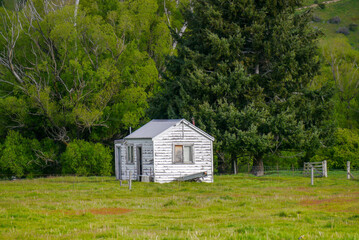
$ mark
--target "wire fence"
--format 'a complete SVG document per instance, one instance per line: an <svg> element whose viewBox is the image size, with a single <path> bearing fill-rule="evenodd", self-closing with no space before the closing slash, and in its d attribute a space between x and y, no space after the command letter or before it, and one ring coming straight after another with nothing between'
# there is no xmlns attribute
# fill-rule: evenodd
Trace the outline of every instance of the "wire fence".
<svg viewBox="0 0 359 240"><path fill-rule="evenodd" d="M89 176L62 174L36 174L32 173L23 175L24 176L19 177L13 174L0 174L0 181L4 181L26 179L49 178L54 178L54 180L69 181L85 181L92 182L117 181L114 175L112 176ZM303 167L300 168L290 167L268 166L264 166L264 176L278 176L283 177L287 176L298 177L311 177L309 176L305 176ZM347 171L343 169L328 169L328 176L343 176L344 179L347 175ZM243 174L251 174L251 168L244 167L240 167L236 173ZM351 169L351 173L354 177L354 179L359 179L359 169ZM228 172L224 173L218 173L214 175L232 175L234 172Z"/></svg>
<svg viewBox="0 0 359 240"><path fill-rule="evenodd" d="M10 174L0 174L0 181L12 181L21 180L38 179L43 178L50 179L54 182L58 181L59 182L90 182L100 182L117 181L117 179L113 176L84 176L80 175L62 174L26 174L20 177Z"/></svg>
<svg viewBox="0 0 359 240"><path fill-rule="evenodd" d="M309 177L310 177L310 175L306 175L303 167L295 167L289 166L285 167L275 166L264 166L264 175L267 176L284 176L282 177L288 176ZM335 176L341 176L346 177L347 175L347 170L343 169L328 169L328 175ZM239 167L238 171L236 172L243 174L248 173L246 174L251 174L252 168L246 166L244 167ZM359 169L351 169L351 173L355 178L359 179ZM221 173L221 175L224 174L233 174L233 172L230 172L226 173Z"/></svg>

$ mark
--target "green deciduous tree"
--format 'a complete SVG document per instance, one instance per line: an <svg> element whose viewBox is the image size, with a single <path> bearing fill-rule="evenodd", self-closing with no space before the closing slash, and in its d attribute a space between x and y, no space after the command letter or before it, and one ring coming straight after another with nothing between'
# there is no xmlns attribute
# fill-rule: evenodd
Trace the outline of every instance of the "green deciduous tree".
<svg viewBox="0 0 359 240"><path fill-rule="evenodd" d="M81 138L96 141L104 141L112 139L116 135L124 135L129 126L136 127L145 117L145 110L148 106L147 97L151 95L158 78L158 72L154 61L146 50L138 47L135 36L128 42L123 36L125 29L119 29L107 19L100 15L89 14L84 10L79 9L75 20L74 5L59 5L51 2L35 1L27 1L26 5L20 12L12 12L1 8L1 16L3 20L0 53L0 63L2 95L7 97L0 104L7 105L1 118L5 130L14 127L20 127L25 131L31 132L38 139L46 137L68 144L72 139ZM126 24L126 19L118 19L118 24Z"/></svg>
<svg viewBox="0 0 359 240"><path fill-rule="evenodd" d="M313 91L306 88L319 69L316 42L318 33L308 25L311 17L309 12L295 14L295 9L298 5L297 1L247 1L197 0L184 12L188 27L182 38L178 38L178 55L169 58L165 80L162 84L162 92L153 99L150 113L155 117L174 118L183 117L188 119L195 117L197 125L216 137L216 151L230 153L233 163L240 156L247 155L254 160L252 172L257 175L263 175L263 157L267 154L278 154L281 150L294 151L308 151L325 143L326 137L331 136L332 128L330 121L332 103L329 101L333 93L331 88L326 87Z"/></svg>
<svg viewBox="0 0 359 240"><path fill-rule="evenodd" d="M74 139L81 139L90 142L112 143L113 138L120 138L126 135L130 126L135 128L147 120L146 111L148 107L147 99L152 96L159 77L159 69L163 69L165 56L172 52L172 39L168 28L166 15L159 5L160 1L155 0L117 1L113 0L97 1L81 1L77 0L55 1L29 0L24 2L23 8L4 8L0 6L0 90L0 136L5 138L10 130L16 130L28 138L39 140L40 148L33 150L42 172L48 173L61 171L58 157ZM169 14L172 22L176 20ZM172 11L178 6L171 6Z"/></svg>
<svg viewBox="0 0 359 240"><path fill-rule="evenodd" d="M359 137L358 133L348 129L343 129L339 128L335 136L336 140L336 144L332 147L331 152L332 154L330 164L331 167L345 169L346 167L347 161L350 161L352 167L357 168L359 165Z"/></svg>
<svg viewBox="0 0 359 240"><path fill-rule="evenodd" d="M346 169L347 160L351 162L351 167L355 168L359 168L359 136L357 131L352 129L338 128L334 135L335 139L335 143L334 146L327 148L323 148L317 151L316 155L312 159L312 161L319 161L328 160L328 167L332 169Z"/></svg>
<svg viewBox="0 0 359 240"><path fill-rule="evenodd" d="M324 83L332 84L336 91L336 117L339 127L344 128L358 128L359 124L358 117L358 111L359 107L358 103L359 91L359 69L358 65L359 57L359 51L353 48L345 37L339 37L329 40L322 40L320 43L323 62L320 75L316 77L311 86L317 87Z"/></svg>
<svg viewBox="0 0 359 240"><path fill-rule="evenodd" d="M180 16L174 14L166 15L163 9L163 5L170 7L170 10L175 13L178 8L172 4L167 0L168 3L156 0L145 0L123 1L110 0L102 1L89 0L87 1L81 1L80 5L83 10L93 15L101 15L105 21L113 26L118 36L126 43L134 42L139 50L146 52L155 61L157 69L163 69L165 56L171 52L172 46L172 40L168 26L167 15L171 22L176 21Z"/></svg>

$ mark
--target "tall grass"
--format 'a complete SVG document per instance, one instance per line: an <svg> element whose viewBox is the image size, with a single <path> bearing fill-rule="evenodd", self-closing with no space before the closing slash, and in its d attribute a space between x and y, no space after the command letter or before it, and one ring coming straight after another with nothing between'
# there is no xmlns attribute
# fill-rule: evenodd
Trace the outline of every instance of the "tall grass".
<svg viewBox="0 0 359 240"><path fill-rule="evenodd" d="M297 239L303 235L308 239L359 239L358 225L359 221L359 182L347 180L345 171L335 173L329 172L329 178L315 178L315 185L311 187L309 178L287 174L273 174L262 177L255 177L247 174L216 176L214 184L178 182L163 184L134 182L132 192L125 186L120 187L119 182L110 177L61 177L26 180L0 181L0 239L93 239L97 238L108 239Z"/></svg>

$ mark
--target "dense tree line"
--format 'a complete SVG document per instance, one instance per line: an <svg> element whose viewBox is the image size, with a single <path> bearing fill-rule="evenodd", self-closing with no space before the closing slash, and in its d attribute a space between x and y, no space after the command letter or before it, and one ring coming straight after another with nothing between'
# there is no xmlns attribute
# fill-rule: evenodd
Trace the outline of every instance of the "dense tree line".
<svg viewBox="0 0 359 240"><path fill-rule="evenodd" d="M152 118L194 118L199 127L216 137L215 156L217 169L221 171L237 170L238 164L253 165L252 173L261 176L265 164L279 161L283 164L300 164L305 160L332 159L332 167L342 167L343 162L358 152L357 111L358 92L357 53L342 39L336 40L334 49L331 42L317 41L321 33L310 26L311 12L296 12L299 1L231 1L211 0L205 1L149 0L120 1L116 0L94 1L51 1L27 0L14 7L1 7L0 42L0 157L0 173L19 176L34 174L55 174L108 175L112 173L112 140L127 136L129 127L136 128Z"/></svg>
<svg viewBox="0 0 359 240"><path fill-rule="evenodd" d="M148 119L145 112L148 107L147 99L154 94L159 76L158 69L162 69L165 56L173 53L173 43L168 26L170 23L175 29L178 24L171 16L175 14L178 6L167 4L166 11L172 10L172 15L165 14L164 8L159 6L156 0L136 1L81 1L79 6L70 1L40 1L28 1L15 9L1 8L0 69L1 76L0 103L0 134L4 140L2 160L5 164L13 158L5 154L9 148L7 143L14 142L14 138L23 142L22 147L27 149L22 160L23 165L36 160L40 168L49 168L48 172L70 172L66 165L71 147L77 139L87 141L95 147L97 142L104 144L105 151L111 156L108 146L112 145L113 139L125 136L129 127L135 128ZM92 148L82 141L77 141L80 150ZM97 161L112 161L107 157ZM34 140L37 144L29 145Z"/></svg>

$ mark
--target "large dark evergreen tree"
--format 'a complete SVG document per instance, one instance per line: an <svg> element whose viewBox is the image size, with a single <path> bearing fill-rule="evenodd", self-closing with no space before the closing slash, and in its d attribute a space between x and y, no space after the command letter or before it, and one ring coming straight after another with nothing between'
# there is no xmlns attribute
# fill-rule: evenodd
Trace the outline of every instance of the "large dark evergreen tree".
<svg viewBox="0 0 359 240"><path fill-rule="evenodd" d="M316 43L318 33L308 25L310 18L310 12L294 13L299 4L297 0L280 0L276 1L258 0L224 1L226 0L196 0L184 14L189 27L178 43L178 54L169 58L161 92L153 99L151 111L152 117L162 118L195 117L197 125L216 137L218 149L231 155L232 162L236 163L238 156L249 155L253 160L253 174L263 175L263 158L266 154L277 153L283 150L304 151L308 152L323 143L333 130L329 123L331 103L329 100L332 94L330 89L324 88L314 91L307 88L308 84L319 70Z"/></svg>

